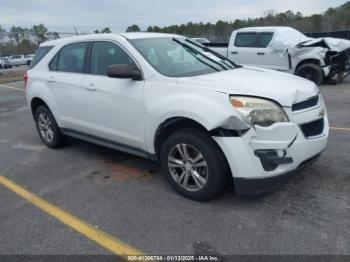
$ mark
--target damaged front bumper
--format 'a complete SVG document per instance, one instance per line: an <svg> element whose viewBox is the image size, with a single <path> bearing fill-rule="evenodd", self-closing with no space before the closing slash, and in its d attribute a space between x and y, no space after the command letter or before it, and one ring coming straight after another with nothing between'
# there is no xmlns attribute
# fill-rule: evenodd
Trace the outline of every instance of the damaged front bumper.
<svg viewBox="0 0 350 262"><path fill-rule="evenodd" d="M262 127L256 126L240 137L213 137L223 151L228 161L234 181L237 195L253 195L265 192L280 182L286 180L292 175L294 171L308 163L314 161L326 147L328 139L329 127L328 120L322 100L321 105L315 108L296 113L289 110L288 115L291 122L283 123L276 123L269 127Z"/></svg>

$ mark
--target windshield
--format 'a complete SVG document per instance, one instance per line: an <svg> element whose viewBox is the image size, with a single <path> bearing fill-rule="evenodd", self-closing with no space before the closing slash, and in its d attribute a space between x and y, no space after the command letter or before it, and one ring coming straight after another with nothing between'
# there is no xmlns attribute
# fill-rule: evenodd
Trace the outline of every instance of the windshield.
<svg viewBox="0 0 350 262"><path fill-rule="evenodd" d="M150 38L129 40L130 42L137 50L152 66L156 70L163 75L171 77L183 77L207 74L235 68L234 63L219 55L215 54L207 48L199 44L185 38L172 38L162 37L160 38Z"/></svg>

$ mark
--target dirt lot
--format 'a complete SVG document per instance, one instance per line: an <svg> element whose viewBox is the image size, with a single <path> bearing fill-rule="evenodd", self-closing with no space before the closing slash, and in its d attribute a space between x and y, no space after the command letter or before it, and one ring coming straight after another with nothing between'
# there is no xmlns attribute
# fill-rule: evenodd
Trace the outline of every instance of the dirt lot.
<svg viewBox="0 0 350 262"><path fill-rule="evenodd" d="M0 86L0 174L44 200L100 230L147 254L186 254L211 253L224 255L235 254L350 254L350 116L350 78L344 84L333 86L322 86L321 91L325 99L332 128L328 148L314 165L296 174L289 182L262 196L250 198L236 197L230 188L221 196L207 203L194 202L181 197L172 190L160 172L157 165L146 160L84 142L72 139L67 147L57 150L47 149L39 139L29 110L27 106L21 81ZM0 254L110 254L107 249L73 227L70 220L63 223L55 217L56 208L51 213L38 208L31 202L24 200L16 190L0 185Z"/></svg>

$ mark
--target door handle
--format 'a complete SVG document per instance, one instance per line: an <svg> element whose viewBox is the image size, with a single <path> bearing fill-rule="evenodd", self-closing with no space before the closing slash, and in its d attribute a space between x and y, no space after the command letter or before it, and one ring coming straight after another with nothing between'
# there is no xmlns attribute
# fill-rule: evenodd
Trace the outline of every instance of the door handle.
<svg viewBox="0 0 350 262"><path fill-rule="evenodd" d="M93 83L90 83L86 88L86 90L91 91L96 91L96 87L95 86Z"/></svg>
<svg viewBox="0 0 350 262"><path fill-rule="evenodd" d="M238 54L238 52L236 51L231 51L231 54Z"/></svg>
<svg viewBox="0 0 350 262"><path fill-rule="evenodd" d="M266 54L262 52L258 52L257 55L264 55Z"/></svg>
<svg viewBox="0 0 350 262"><path fill-rule="evenodd" d="M53 76L49 77L49 79L47 81L47 82L52 83L56 82L55 81L54 77Z"/></svg>

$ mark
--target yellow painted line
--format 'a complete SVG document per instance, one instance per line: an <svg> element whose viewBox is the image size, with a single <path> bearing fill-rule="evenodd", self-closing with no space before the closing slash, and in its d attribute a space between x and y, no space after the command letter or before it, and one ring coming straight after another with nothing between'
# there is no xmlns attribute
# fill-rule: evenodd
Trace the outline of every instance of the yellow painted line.
<svg viewBox="0 0 350 262"><path fill-rule="evenodd" d="M24 92L26 91L23 89L18 88L9 86L7 85L0 84L0 87L11 89Z"/></svg>
<svg viewBox="0 0 350 262"><path fill-rule="evenodd" d="M330 127L331 130L342 131L350 131L350 128L336 127Z"/></svg>
<svg viewBox="0 0 350 262"><path fill-rule="evenodd" d="M111 252L121 257L125 258L129 255L143 255L142 252L134 248L106 233L93 227L93 226L70 214L60 208L53 205L11 181L3 176L0 175L0 184L18 195L43 211L51 216L55 218L64 224L70 227L101 246Z"/></svg>

